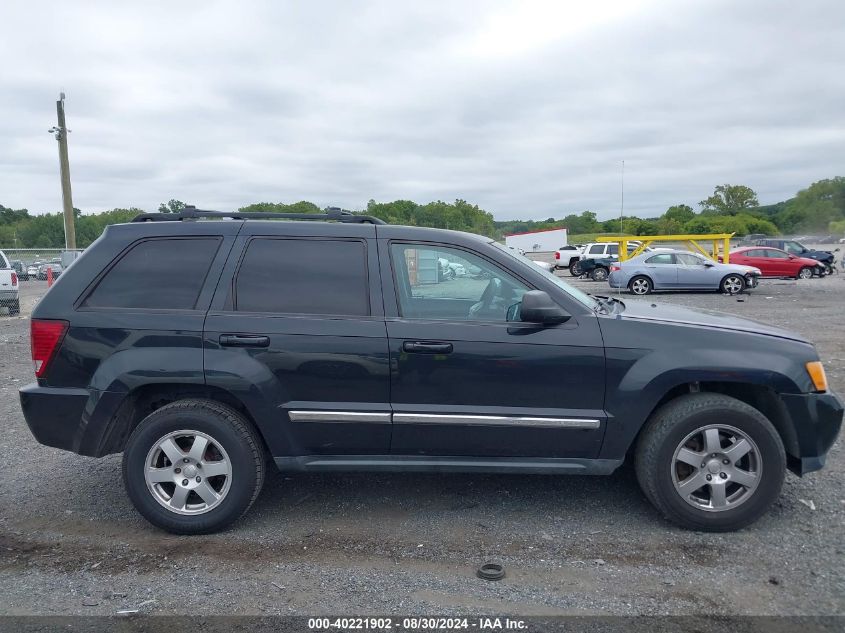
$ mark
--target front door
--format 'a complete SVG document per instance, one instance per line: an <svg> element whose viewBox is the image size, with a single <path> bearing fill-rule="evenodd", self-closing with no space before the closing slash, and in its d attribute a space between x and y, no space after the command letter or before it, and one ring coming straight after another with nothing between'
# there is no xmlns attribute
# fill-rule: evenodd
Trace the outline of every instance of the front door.
<svg viewBox="0 0 845 633"><path fill-rule="evenodd" d="M792 276L794 265L786 252L776 249L765 249L765 253L769 268L774 276Z"/></svg>
<svg viewBox="0 0 845 633"><path fill-rule="evenodd" d="M333 230L337 236L308 236L310 227L287 224L285 235L262 234L272 231L261 224L244 226L222 278L231 279L230 286L220 287L207 317L204 335L206 383L233 393L253 411L274 456L388 454L390 442L389 365L375 242L372 225L333 225L320 227L323 234Z"/></svg>
<svg viewBox="0 0 845 633"><path fill-rule="evenodd" d="M482 457L596 457L605 428L604 395L604 349L596 316L580 315L552 328L505 320L508 311L531 286L493 261L468 250L446 245L379 241L384 283L394 285L384 296L391 363L391 400L393 411L392 454ZM387 298L395 293L395 304Z"/></svg>
<svg viewBox="0 0 845 633"><path fill-rule="evenodd" d="M692 253L676 253L675 256L678 263L677 271L679 288L706 289L718 288L720 283L722 274L717 268L712 261L700 255Z"/></svg>

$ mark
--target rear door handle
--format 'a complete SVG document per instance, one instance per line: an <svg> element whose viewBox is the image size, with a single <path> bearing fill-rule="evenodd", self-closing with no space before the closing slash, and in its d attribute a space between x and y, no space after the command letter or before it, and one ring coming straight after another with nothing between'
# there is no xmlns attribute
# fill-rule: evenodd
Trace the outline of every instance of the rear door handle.
<svg viewBox="0 0 845 633"><path fill-rule="evenodd" d="M221 346L232 347L241 347L264 348L269 347L270 339L268 336L256 335L232 334L221 334L219 338L219 342Z"/></svg>
<svg viewBox="0 0 845 633"><path fill-rule="evenodd" d="M453 350L453 346L451 343L433 342L405 341L403 344L403 351L411 353L442 354L450 354Z"/></svg>

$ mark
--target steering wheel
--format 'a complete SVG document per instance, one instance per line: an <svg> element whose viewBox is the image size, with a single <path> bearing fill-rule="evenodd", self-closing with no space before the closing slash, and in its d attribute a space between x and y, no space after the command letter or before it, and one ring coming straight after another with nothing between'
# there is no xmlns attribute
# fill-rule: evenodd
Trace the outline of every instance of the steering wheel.
<svg viewBox="0 0 845 633"><path fill-rule="evenodd" d="M501 299L502 295L503 285L501 279L495 277L490 280L479 301L471 306L468 313L468 318L472 319L477 317L483 315L493 312L493 305L497 299Z"/></svg>

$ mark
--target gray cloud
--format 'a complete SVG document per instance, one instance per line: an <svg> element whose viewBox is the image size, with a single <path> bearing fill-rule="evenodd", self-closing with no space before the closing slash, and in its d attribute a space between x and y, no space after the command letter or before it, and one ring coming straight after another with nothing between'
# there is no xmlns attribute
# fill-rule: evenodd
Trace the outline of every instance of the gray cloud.
<svg viewBox="0 0 845 633"><path fill-rule="evenodd" d="M251 202L308 200L360 209L368 200L465 198L503 218L542 218L593 209L604 219L619 213L620 163L626 160L626 212L652 216L677 203L695 204L723 181L753 186L764 203L785 199L814 180L845 174L845 74L845 6L838 2L672 2L610 0L590 3L531 2L407 3L382 2L248 3L4 3L0 13L5 32L0 51L0 203L41 212L60 208L55 142L45 132L55 121L55 98L60 88L66 90L75 206L92 211L131 205L152 209L171 196L212 208L232 208Z"/></svg>

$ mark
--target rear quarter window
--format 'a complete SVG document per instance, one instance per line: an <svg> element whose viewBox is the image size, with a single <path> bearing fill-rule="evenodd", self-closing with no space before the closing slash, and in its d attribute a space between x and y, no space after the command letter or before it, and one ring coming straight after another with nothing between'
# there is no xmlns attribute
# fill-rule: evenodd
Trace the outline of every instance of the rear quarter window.
<svg viewBox="0 0 845 633"><path fill-rule="evenodd" d="M134 245L107 271L82 303L81 307L94 308L124 308L189 310L194 308L221 240L217 237L199 238L166 238L145 240Z"/></svg>

